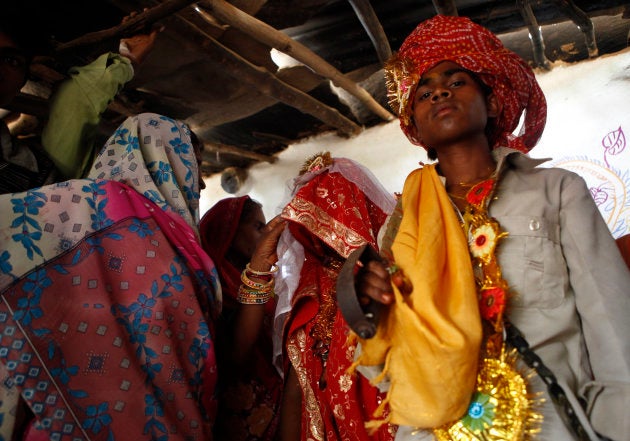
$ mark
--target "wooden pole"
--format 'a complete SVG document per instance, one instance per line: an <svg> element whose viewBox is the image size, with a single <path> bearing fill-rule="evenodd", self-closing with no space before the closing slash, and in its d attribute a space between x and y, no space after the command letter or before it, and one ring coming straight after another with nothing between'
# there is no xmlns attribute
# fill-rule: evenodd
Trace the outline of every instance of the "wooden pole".
<svg viewBox="0 0 630 441"><path fill-rule="evenodd" d="M46 99L35 95L20 92L10 103L6 105L6 110L27 114L42 118L47 118L49 113L48 100Z"/></svg>
<svg viewBox="0 0 630 441"><path fill-rule="evenodd" d="M212 43L212 45L200 44L201 49L214 61L227 67L225 72L236 79L245 83L257 91L284 103L304 113L310 114L321 121L339 130L339 132L348 136L352 136L358 133L363 129L352 121L341 114L335 109L317 100L306 93L282 81L272 73L265 69L253 64L225 46L184 17L178 18L199 34L204 40Z"/></svg>
<svg viewBox="0 0 630 441"><path fill-rule="evenodd" d="M457 7L454 0L433 0L433 4L436 11L439 14L451 16L458 16L458 12Z"/></svg>
<svg viewBox="0 0 630 441"><path fill-rule="evenodd" d="M596 41L593 23L587 14L583 11L571 0L553 0L553 3L557 4L567 17L573 21L578 28L584 35L586 45L588 52L589 58L594 58L598 56L599 52Z"/></svg>
<svg viewBox="0 0 630 441"><path fill-rule="evenodd" d="M103 30L85 34L75 39L68 42L59 44L55 49L58 53L84 46L102 42L103 40L114 39L131 36L149 27L158 21L198 1L199 0L167 0L162 3L131 18L118 26Z"/></svg>
<svg viewBox="0 0 630 441"><path fill-rule="evenodd" d="M534 14L529 0L517 0L517 5L528 29L532 48L532 53L534 60L536 66L548 71L551 70L551 64L545 54L545 45L541 27L540 27Z"/></svg>
<svg viewBox="0 0 630 441"><path fill-rule="evenodd" d="M336 85L344 89L358 99L368 108L384 120L389 121L395 119L394 115L381 106L369 93L309 49L293 39L263 22L247 14L223 0L204 0L197 5L208 10L218 19L240 30L267 45L287 54L311 68L317 73L329 79Z"/></svg>
<svg viewBox="0 0 630 441"><path fill-rule="evenodd" d="M350 3L372 42L376 50L380 62L383 63L389 59L392 54L391 48L383 28L371 4L368 0L349 0Z"/></svg>
<svg viewBox="0 0 630 441"><path fill-rule="evenodd" d="M216 160L212 156L213 153L223 153L249 159L271 163L276 162L277 158L273 156L266 155L250 151L233 146L208 142L204 142L204 150L202 154L203 159L209 162Z"/></svg>

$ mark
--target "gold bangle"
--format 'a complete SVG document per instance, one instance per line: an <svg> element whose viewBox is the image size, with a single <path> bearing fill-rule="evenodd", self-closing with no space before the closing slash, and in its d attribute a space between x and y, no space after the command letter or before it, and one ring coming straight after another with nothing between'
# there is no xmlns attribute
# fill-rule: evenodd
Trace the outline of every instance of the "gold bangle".
<svg viewBox="0 0 630 441"><path fill-rule="evenodd" d="M247 293L245 292L239 292L238 296L239 298L252 299L262 299L267 300L273 297L271 292L263 294L265 295Z"/></svg>
<svg viewBox="0 0 630 441"><path fill-rule="evenodd" d="M242 304L265 304L276 294L271 290L264 292L252 290L247 289L244 285L240 285L237 297L237 301Z"/></svg>
<svg viewBox="0 0 630 441"><path fill-rule="evenodd" d="M274 283L273 278L266 282L262 283L251 280L247 274L247 270L244 270L241 275L241 279L242 283L251 288L259 290L264 290L271 287Z"/></svg>
<svg viewBox="0 0 630 441"><path fill-rule="evenodd" d="M277 272L279 268L276 264L273 264L270 269L271 270L265 271L258 271L254 270L250 267L250 263L247 263L246 267L246 271L247 271L255 275L265 276L267 275L271 275Z"/></svg>
<svg viewBox="0 0 630 441"><path fill-rule="evenodd" d="M237 296L237 301L241 304L250 305L254 305L258 304L263 305L267 303L270 299L270 297L266 298L253 298L255 299L246 298L239 296L238 298Z"/></svg>
<svg viewBox="0 0 630 441"><path fill-rule="evenodd" d="M241 284L239 287L239 294L242 293L246 295L257 296L264 296L268 295L273 292L273 288L269 287L265 289L256 289L245 286L247 285Z"/></svg>
<svg viewBox="0 0 630 441"><path fill-rule="evenodd" d="M238 291L242 291L254 294L265 294L269 292L273 291L273 286L267 286L263 288L259 288L247 286L246 284L241 284Z"/></svg>

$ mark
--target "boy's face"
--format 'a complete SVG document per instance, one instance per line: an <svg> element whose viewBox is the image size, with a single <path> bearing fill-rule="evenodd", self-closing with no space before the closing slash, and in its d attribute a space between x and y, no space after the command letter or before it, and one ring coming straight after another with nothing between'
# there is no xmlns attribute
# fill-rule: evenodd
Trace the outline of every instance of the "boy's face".
<svg viewBox="0 0 630 441"><path fill-rule="evenodd" d="M28 66L28 61L26 56L10 37L0 31L0 108L11 102L25 84Z"/></svg>
<svg viewBox="0 0 630 441"><path fill-rule="evenodd" d="M420 80L417 87L412 105L414 126L417 137L425 146L437 149L443 145L466 140L480 136L485 136L485 130L489 116L496 116L496 103L493 95L485 96L479 85L471 75L455 62L445 61L426 71Z"/></svg>

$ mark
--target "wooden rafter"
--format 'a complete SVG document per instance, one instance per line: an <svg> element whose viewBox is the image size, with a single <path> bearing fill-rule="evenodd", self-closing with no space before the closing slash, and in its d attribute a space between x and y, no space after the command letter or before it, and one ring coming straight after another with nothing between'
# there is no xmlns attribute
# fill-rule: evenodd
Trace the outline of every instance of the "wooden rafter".
<svg viewBox="0 0 630 441"><path fill-rule="evenodd" d="M391 48L383 28L371 4L368 0L349 0L350 3L373 44L380 62L384 63L392 54Z"/></svg>
<svg viewBox="0 0 630 441"><path fill-rule="evenodd" d="M264 93L288 105L317 118L346 135L353 135L361 131L360 127L334 109L320 102L309 95L279 80L273 73L252 64L220 43L184 17L178 16L186 23L196 31L212 42L215 49L204 48L205 52L214 60L229 66L228 73ZM192 0L168 0L139 14L118 26L84 35L72 41L58 45L56 51L61 52L109 39L120 38L137 32L168 16L196 2ZM230 5L231 8L248 17L250 16ZM364 94L370 95L363 90Z"/></svg>
<svg viewBox="0 0 630 441"><path fill-rule="evenodd" d="M293 39L263 22L247 14L223 0L204 0L198 4L207 10L218 19L238 29L259 41L288 55L303 63L319 74L329 79L336 85L342 88L358 99L368 108L384 120L389 121L396 117L380 105L368 92L309 49Z"/></svg>
<svg viewBox="0 0 630 441"><path fill-rule="evenodd" d="M438 14L453 16L458 16L458 12L457 7L454 0L433 0L433 4L435 9Z"/></svg>
<svg viewBox="0 0 630 441"><path fill-rule="evenodd" d="M56 48L56 52L63 52L80 47L102 42L103 40L116 39L123 37L127 37L146 29L158 21L196 2L198 0L167 0L162 3L135 16L117 26L103 30L85 34L75 39L68 42L59 44Z"/></svg>
<svg viewBox="0 0 630 441"><path fill-rule="evenodd" d="M21 92L5 107L10 111L22 113L43 118L47 118L49 110L47 99L34 95Z"/></svg>
<svg viewBox="0 0 630 441"><path fill-rule="evenodd" d="M302 112L311 115L332 127L336 128L339 132L348 136L357 135L362 128L343 115L337 110L317 100L306 93L282 81L274 74L263 68L253 64L222 44L197 26L184 18L179 18L211 44L200 45L211 60L226 66L226 73L255 89L259 92L269 96Z"/></svg>
<svg viewBox="0 0 630 441"><path fill-rule="evenodd" d="M277 158L273 156L258 153L228 145L206 142L204 145L204 151L202 155L203 159L211 163L214 158L211 157L213 153L223 153L240 157L257 161L262 161L270 163L276 162Z"/></svg>

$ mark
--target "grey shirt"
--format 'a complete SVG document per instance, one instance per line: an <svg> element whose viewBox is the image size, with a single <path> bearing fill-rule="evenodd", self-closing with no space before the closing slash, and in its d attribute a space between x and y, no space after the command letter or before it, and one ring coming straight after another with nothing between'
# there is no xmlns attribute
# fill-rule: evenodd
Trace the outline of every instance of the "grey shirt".
<svg viewBox="0 0 630 441"><path fill-rule="evenodd" d="M630 433L628 410L630 403L630 273L583 179L575 173L559 168L538 168L539 161L506 149L496 151L499 166L504 163L505 173L489 211L509 234L499 248L499 260L504 276L515 295L509 300L508 317L522 332L530 345L552 371L567 393L586 400L585 411L596 432L615 440L624 440ZM544 436L557 425L555 413L546 412L541 439L565 439L558 436Z"/></svg>

